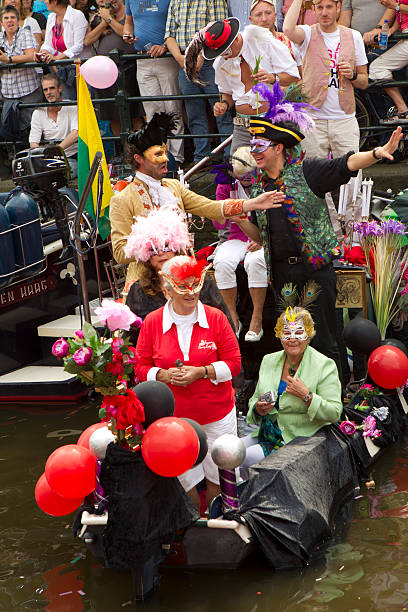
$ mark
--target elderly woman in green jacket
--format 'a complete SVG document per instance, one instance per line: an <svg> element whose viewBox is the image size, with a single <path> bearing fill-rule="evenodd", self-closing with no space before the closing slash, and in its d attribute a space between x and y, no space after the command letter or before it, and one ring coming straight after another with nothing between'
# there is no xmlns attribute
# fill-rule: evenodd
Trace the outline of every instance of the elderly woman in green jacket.
<svg viewBox="0 0 408 612"><path fill-rule="evenodd" d="M258 433L243 437L247 450L246 457L241 467L245 468L258 462L270 453L299 436L311 436L324 426L338 421L342 412L341 387L335 362L308 345L315 333L313 319L308 311L301 307L289 308L279 317L275 330L276 335L281 341L284 350L265 356L261 364L257 386L249 404L247 423L259 425Z"/></svg>

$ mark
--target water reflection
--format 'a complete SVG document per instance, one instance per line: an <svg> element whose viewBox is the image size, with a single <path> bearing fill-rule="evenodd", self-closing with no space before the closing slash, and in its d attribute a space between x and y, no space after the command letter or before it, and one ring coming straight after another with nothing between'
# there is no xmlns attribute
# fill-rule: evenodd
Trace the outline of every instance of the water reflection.
<svg viewBox="0 0 408 612"><path fill-rule="evenodd" d="M354 503L352 519L329 545L319 553L311 565L303 570L275 573L260 560L236 571L184 571L169 569L163 571L160 591L148 602L136 606L149 612L179 612L180 607L189 612L324 612L369 611L394 612L408 609L408 538L406 518L408 511L408 435L405 442L385 453L373 470L372 476L376 484L375 490L361 489L362 496ZM72 517L51 518L42 513L35 504L33 493L36 480L43 471L46 459L59 445L75 443L81 431L96 421L96 409L91 404L65 410L53 407L48 410L3 408L0 417L1 426L0 521L0 611L11 612L46 610L50 612L108 612L132 608L132 585L129 575L105 570L92 558L86 556L81 542L73 539L70 530Z"/></svg>

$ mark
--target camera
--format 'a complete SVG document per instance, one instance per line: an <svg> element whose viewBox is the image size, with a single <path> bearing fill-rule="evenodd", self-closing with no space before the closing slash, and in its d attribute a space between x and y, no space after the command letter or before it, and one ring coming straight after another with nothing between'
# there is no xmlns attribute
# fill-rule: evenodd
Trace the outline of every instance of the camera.
<svg viewBox="0 0 408 612"><path fill-rule="evenodd" d="M91 30L95 29L101 22L102 18L97 14L96 13L90 21L90 26ZM103 4L102 8L108 9L110 11L110 15L113 19L114 17L114 9L113 5L109 2L107 2Z"/></svg>
<svg viewBox="0 0 408 612"><path fill-rule="evenodd" d="M275 402L276 401L276 397L273 391L268 391L260 395L260 397L259 400L268 404L271 404Z"/></svg>

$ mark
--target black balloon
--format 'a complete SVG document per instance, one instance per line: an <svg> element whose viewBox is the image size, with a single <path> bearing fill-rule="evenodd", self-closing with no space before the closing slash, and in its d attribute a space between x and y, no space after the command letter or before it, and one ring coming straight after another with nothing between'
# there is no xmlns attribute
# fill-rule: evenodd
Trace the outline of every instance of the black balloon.
<svg viewBox="0 0 408 612"><path fill-rule="evenodd" d="M144 428L146 428L160 418L174 415L175 403L173 393L166 384L158 381L146 381L139 384L132 388L145 408L145 420L143 424Z"/></svg>
<svg viewBox="0 0 408 612"><path fill-rule="evenodd" d="M347 324L343 332L343 336L346 346L354 352L360 353L368 355L381 344L381 336L377 327L373 322L361 317L356 317Z"/></svg>
<svg viewBox="0 0 408 612"><path fill-rule="evenodd" d="M199 453L196 461L193 467L201 463L204 459L208 451L208 447L207 436L205 431L203 427L198 423L192 419L183 417L183 420L187 421L195 430L197 434L199 441L200 446L199 449Z"/></svg>
<svg viewBox="0 0 408 612"><path fill-rule="evenodd" d="M398 339L394 338L388 338L385 340L381 341L381 345L389 345L394 346L400 349L401 350L408 356L408 351L407 347L403 342Z"/></svg>

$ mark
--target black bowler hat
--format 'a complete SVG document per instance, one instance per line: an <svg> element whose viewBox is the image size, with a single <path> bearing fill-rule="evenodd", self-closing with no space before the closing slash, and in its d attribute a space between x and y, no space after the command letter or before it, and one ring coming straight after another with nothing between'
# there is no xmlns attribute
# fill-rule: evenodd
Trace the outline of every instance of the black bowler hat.
<svg viewBox="0 0 408 612"><path fill-rule="evenodd" d="M268 118L260 116L250 117L250 125L249 130L253 137L265 138L277 143L282 143L285 147L290 148L299 144L304 138L304 134L299 131L297 124L291 121L283 121L274 123Z"/></svg>
<svg viewBox="0 0 408 612"><path fill-rule="evenodd" d="M234 41L239 32L240 22L238 18L232 17L227 19L213 22L210 27L206 30L204 35L202 55L208 60L213 60L227 50Z"/></svg>

